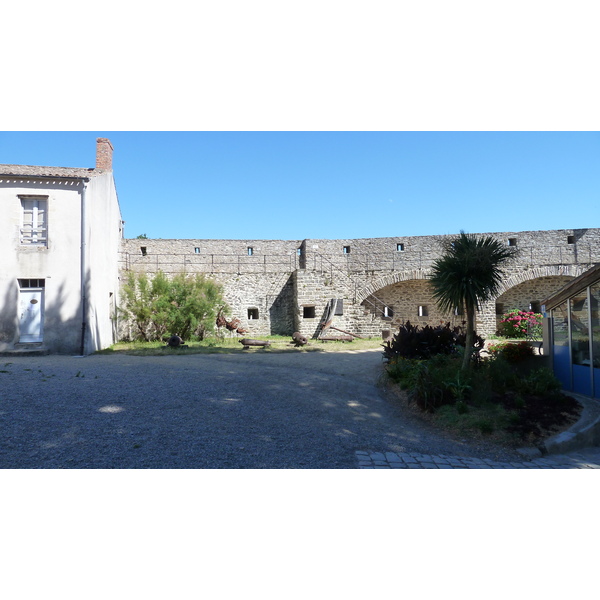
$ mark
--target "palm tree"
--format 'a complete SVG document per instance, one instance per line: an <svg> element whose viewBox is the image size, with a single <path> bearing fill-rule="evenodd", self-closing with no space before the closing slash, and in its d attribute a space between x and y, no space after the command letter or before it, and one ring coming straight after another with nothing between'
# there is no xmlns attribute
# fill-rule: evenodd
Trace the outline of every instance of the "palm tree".
<svg viewBox="0 0 600 600"><path fill-rule="evenodd" d="M498 240L490 236L480 237L462 232L459 236L444 243L445 254L434 262L430 282L433 288L433 296L441 310L450 313L457 308L464 309L466 316L466 344L462 370L468 368L473 346L475 331L475 313L482 303L495 296L502 281L502 267L516 254L516 248L505 246Z"/></svg>

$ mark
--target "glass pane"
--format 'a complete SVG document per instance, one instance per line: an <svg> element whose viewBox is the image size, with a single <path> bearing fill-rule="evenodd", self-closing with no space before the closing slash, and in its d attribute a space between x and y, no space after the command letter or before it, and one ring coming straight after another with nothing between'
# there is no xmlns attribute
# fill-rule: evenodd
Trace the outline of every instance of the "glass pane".
<svg viewBox="0 0 600 600"><path fill-rule="evenodd" d="M27 200L23 199L21 200L23 212L23 217L24 223L32 224L32 219L34 202L31 200Z"/></svg>
<svg viewBox="0 0 600 600"><path fill-rule="evenodd" d="M600 281L590 287L591 295L591 320L592 342L592 353L594 384L593 396L600 399L600 316L599 312L600 304Z"/></svg>
<svg viewBox="0 0 600 600"><path fill-rule="evenodd" d="M590 365L590 349L589 344L590 330L588 301L587 294L571 298L571 327L572 349L573 364L578 365Z"/></svg>
<svg viewBox="0 0 600 600"><path fill-rule="evenodd" d="M559 306L553 309L553 337L555 346L568 346L568 326L567 307L565 302Z"/></svg>
<svg viewBox="0 0 600 600"><path fill-rule="evenodd" d="M46 212L45 208L46 204L45 201L39 201L38 203L37 218L37 224L36 224L38 228L42 228L45 227L45 218Z"/></svg>
<svg viewBox="0 0 600 600"><path fill-rule="evenodd" d="M600 282L599 282L591 286L591 321L593 362L594 368L600 368L600 316L599 312L600 300Z"/></svg>
<svg viewBox="0 0 600 600"><path fill-rule="evenodd" d="M562 382L564 388L570 390L572 385L571 380L571 371L569 345L567 305L566 302L553 309L552 313L553 333L553 346L552 350L555 376Z"/></svg>

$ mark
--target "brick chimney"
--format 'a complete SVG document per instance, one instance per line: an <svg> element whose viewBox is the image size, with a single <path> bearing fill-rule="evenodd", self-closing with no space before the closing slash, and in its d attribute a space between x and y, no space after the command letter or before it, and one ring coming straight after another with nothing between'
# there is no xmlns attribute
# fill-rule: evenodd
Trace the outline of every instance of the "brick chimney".
<svg viewBox="0 0 600 600"><path fill-rule="evenodd" d="M112 171L112 161L113 147L109 139L105 138L97 138L96 167L98 169Z"/></svg>

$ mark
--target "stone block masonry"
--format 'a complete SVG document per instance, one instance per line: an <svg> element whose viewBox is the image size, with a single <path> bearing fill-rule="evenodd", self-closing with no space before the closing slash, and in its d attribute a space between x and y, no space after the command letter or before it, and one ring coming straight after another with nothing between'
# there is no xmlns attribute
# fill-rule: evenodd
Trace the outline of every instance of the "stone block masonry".
<svg viewBox="0 0 600 600"><path fill-rule="evenodd" d="M402 321L434 325L441 321L462 322L462 315L441 313L433 301L427 281L433 261L443 253L443 242L454 235L386 238L326 240L156 240L127 239L122 241L120 260L121 271L180 273L204 273L223 285L225 298L231 308L232 315L241 319L243 327L256 336L275 334L290 335L296 330L308 337L317 335L330 302L337 299L338 310L332 321L335 326L358 335L380 337L382 330L395 330ZM517 256L505 271L505 278L499 297L485 304L477 316L477 331L485 337L496 331L500 311L505 312L513 308L528 310L595 263L600 262L600 229L565 230L486 233L519 250Z"/></svg>

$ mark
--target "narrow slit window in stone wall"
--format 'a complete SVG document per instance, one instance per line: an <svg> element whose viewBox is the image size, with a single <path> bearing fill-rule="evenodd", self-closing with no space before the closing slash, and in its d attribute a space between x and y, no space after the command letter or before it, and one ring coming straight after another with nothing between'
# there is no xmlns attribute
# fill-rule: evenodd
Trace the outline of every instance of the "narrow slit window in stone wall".
<svg viewBox="0 0 600 600"><path fill-rule="evenodd" d="M140 247L141 252L142 256L147 256L147 247L141 246L143 247Z"/></svg>
<svg viewBox="0 0 600 600"><path fill-rule="evenodd" d="M195 247L194 250L195 254L200 254L200 249L199 247Z"/></svg>
<svg viewBox="0 0 600 600"><path fill-rule="evenodd" d="M247 251L248 256L252 256L254 254L254 250L253 247L249 247L248 246Z"/></svg>
<svg viewBox="0 0 600 600"><path fill-rule="evenodd" d="M248 308L248 319L251 320L258 320L259 318L259 309L257 308Z"/></svg>
<svg viewBox="0 0 600 600"><path fill-rule="evenodd" d="M404 244L405 243L397 243L397 251L400 252L404 252L405 247Z"/></svg>
<svg viewBox="0 0 600 600"><path fill-rule="evenodd" d="M385 318L393 318L394 314L394 312L392 308L388 306L385 306L383 312L384 319Z"/></svg>
<svg viewBox="0 0 600 600"><path fill-rule="evenodd" d="M575 236L573 235L569 235L567 238L567 244L574 244L575 242Z"/></svg>
<svg viewBox="0 0 600 600"><path fill-rule="evenodd" d="M508 245L512 247L516 247L517 245L517 238L509 238L508 241Z"/></svg>
<svg viewBox="0 0 600 600"><path fill-rule="evenodd" d="M343 253L346 254L350 254L351 249L350 246L344 246L343 249Z"/></svg>
<svg viewBox="0 0 600 600"><path fill-rule="evenodd" d="M427 305L420 305L418 308L418 316L423 317L429 316L428 315L428 309Z"/></svg>
<svg viewBox="0 0 600 600"><path fill-rule="evenodd" d="M534 312L535 313L541 313L541 302L539 301L532 300L530 303L530 311Z"/></svg>

